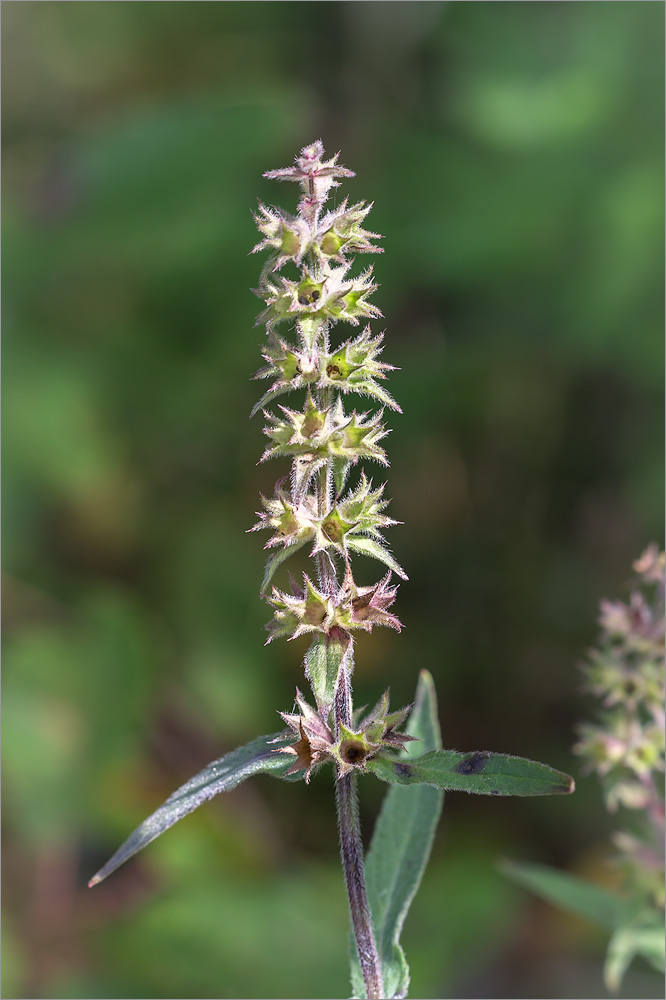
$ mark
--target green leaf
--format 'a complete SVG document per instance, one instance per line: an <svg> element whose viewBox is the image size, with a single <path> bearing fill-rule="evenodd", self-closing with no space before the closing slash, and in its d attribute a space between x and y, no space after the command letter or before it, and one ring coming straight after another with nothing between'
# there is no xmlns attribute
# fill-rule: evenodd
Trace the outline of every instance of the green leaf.
<svg viewBox="0 0 666 1000"><path fill-rule="evenodd" d="M256 413L264 409L266 405L283 394L291 392L297 388L301 388L300 384L295 386L289 383L274 386L267 390L257 403L255 404L250 413L250 419L254 417Z"/></svg>
<svg viewBox="0 0 666 1000"><path fill-rule="evenodd" d="M623 977L634 957L639 955L646 959L657 971L663 973L665 967L664 924L664 914L654 909L646 909L632 921L617 928L610 940L604 970L604 981L611 992L618 992Z"/></svg>
<svg viewBox="0 0 666 1000"><path fill-rule="evenodd" d="M382 562L404 580L408 579L407 575L390 553L379 543L369 538L356 536L346 539L347 548L360 554L366 555L376 559Z"/></svg>
<svg viewBox="0 0 666 1000"><path fill-rule="evenodd" d="M549 867L531 863L504 861L499 866L503 874L548 902L569 910L599 925L614 929L627 917L627 904L618 896L602 887L580 879L573 875Z"/></svg>
<svg viewBox="0 0 666 1000"><path fill-rule="evenodd" d="M293 465L292 471L293 489L293 497L297 499L301 499L305 493L312 476L321 468L326 464L325 458L308 453L297 457Z"/></svg>
<svg viewBox="0 0 666 1000"><path fill-rule="evenodd" d="M455 790L484 795L527 796L571 793L575 786L571 777L544 764L526 759L487 751L466 753L438 749L408 762L394 756L378 756L367 762L367 768L382 780L393 784L410 785L424 782L445 790Z"/></svg>
<svg viewBox="0 0 666 1000"><path fill-rule="evenodd" d="M312 351L322 326L327 321L320 315L307 315L301 314L297 321L297 328L303 344L308 352Z"/></svg>
<svg viewBox="0 0 666 1000"><path fill-rule="evenodd" d="M351 464L350 460L345 456L333 456L331 464L336 494L336 496L340 496L344 488L350 468Z"/></svg>
<svg viewBox="0 0 666 1000"><path fill-rule="evenodd" d="M290 545L284 546L272 553L269 557L267 561L261 586L260 593L264 594L267 590L274 574L277 569L282 563L306 544L307 540L297 541Z"/></svg>
<svg viewBox="0 0 666 1000"><path fill-rule="evenodd" d="M655 909L641 908L642 902L634 898L624 899L602 887L549 867L528 863L505 861L500 866L500 870L511 879L550 903L571 911L597 924L613 931L609 944L604 970L604 979L610 992L619 991L623 976L635 956L642 955L657 971L664 972L664 913Z"/></svg>
<svg viewBox="0 0 666 1000"><path fill-rule="evenodd" d="M140 824L110 859L93 877L89 883L90 887L102 881L122 864L179 820L193 811L204 802L222 792L231 790L251 775L264 772L280 777L293 761L293 758L276 753L277 746L284 734L279 733L260 737L211 763L177 790L150 816Z"/></svg>
<svg viewBox="0 0 666 1000"><path fill-rule="evenodd" d="M443 792L428 785L422 784L411 787L393 787L387 792L375 828L366 863L366 883L376 939L382 965L386 997L406 996L409 983L409 970L399 939L406 916L427 864L443 802ZM420 741L408 744L401 758L406 759L423 750L437 750L441 745L433 679L427 671L421 671L414 705L405 731ZM353 989L356 996L366 996L355 944L352 938L350 947Z"/></svg>
<svg viewBox="0 0 666 1000"><path fill-rule="evenodd" d="M344 657L351 657L352 650L350 644L332 634L324 636L318 636L314 639L305 656L305 673L310 682L319 710L325 712L332 706L334 698L339 669Z"/></svg>
<svg viewBox="0 0 666 1000"><path fill-rule="evenodd" d="M360 379L356 382L352 376L345 391L358 393L364 395L370 396L377 399L397 412L402 412L400 406L388 391L371 379Z"/></svg>

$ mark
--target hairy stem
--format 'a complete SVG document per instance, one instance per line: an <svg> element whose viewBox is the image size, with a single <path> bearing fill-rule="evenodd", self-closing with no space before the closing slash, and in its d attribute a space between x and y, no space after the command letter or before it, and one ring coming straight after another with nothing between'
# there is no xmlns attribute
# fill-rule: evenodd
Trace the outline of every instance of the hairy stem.
<svg viewBox="0 0 666 1000"><path fill-rule="evenodd" d="M345 877L353 929L368 1000L380 1000L384 995L381 966L373 931L365 884L363 855L358 808L357 779L356 774L350 773L339 778L336 783L336 798L340 837L341 854Z"/></svg>
<svg viewBox="0 0 666 1000"><path fill-rule="evenodd" d="M336 800L340 840L341 855L355 940L366 990L367 1000L381 1000L384 996L383 980L380 960L375 940L365 882L363 850L358 807L357 775L349 772L336 780ZM334 711L336 729L339 733L340 723L349 726L351 722L351 691L347 674L345 670L340 678L336 694Z"/></svg>
<svg viewBox="0 0 666 1000"><path fill-rule="evenodd" d="M323 592L331 597L337 593L337 577L332 556L326 551L322 551L316 556L319 582ZM325 516L328 511L332 492L332 478L331 461L330 458L325 467L319 470L317 477L316 491L317 495L317 512L319 517ZM315 390L315 401L319 409L323 411L332 405L331 390L326 388ZM320 328L320 349L323 353L328 351L328 337L327 328L325 324Z"/></svg>

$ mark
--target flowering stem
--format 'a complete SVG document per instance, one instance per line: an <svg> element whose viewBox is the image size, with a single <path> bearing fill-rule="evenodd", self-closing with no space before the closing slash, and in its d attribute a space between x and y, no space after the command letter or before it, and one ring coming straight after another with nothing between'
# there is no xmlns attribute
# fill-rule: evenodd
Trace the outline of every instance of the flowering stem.
<svg viewBox="0 0 666 1000"><path fill-rule="evenodd" d="M397 523L383 513L387 503L362 470L359 482L344 493L348 471L367 459L388 465L385 450L378 445L388 432L381 421L384 406L399 411L399 406L381 384L392 366L378 360L383 335L372 336L370 327L331 350L331 329L340 322L358 326L362 320L380 317L382 312L368 300L376 289L370 268L353 278L349 274L356 253L380 253L373 240L381 238L361 225L372 207L363 201L349 206L346 199L338 207L324 213L324 204L342 179L355 176L334 157L326 160L321 140L304 148L291 167L266 172L266 178L299 183L300 194L296 216L261 204L255 219L264 238L252 251L269 250L257 293L266 304L257 321L266 325L269 343L263 354L268 366L257 373L274 381L252 412L285 393L304 388L307 398L302 412L281 406L282 417L265 411L269 444L261 459L289 457L293 463L291 495L278 483L275 499L266 499L255 530L268 527L274 532L266 547L271 549L263 584L264 593L284 559L312 541L318 586L305 574L302 588L294 583L291 595L274 587L269 601L275 609L270 638L311 633L314 641L306 657L306 672L315 696L316 712L297 694L300 715L282 714L299 741L282 751L297 756L288 774L305 769L306 776L327 758L335 761L338 816L342 858L353 928L368 1000L384 997L382 970L368 906L355 773L381 746L400 747L404 738L395 733L406 712L389 714L387 693L357 732L352 726L352 630L382 625L400 629L399 619L388 613L397 589L389 586L390 572L407 579L387 548L381 531ZM376 584L358 587L351 572L351 556L357 552L378 560L389 572ZM342 406L346 394L369 397L383 407L373 416ZM297 345L280 339L276 328L291 322L298 338ZM296 280L279 273L286 264L300 271Z"/></svg>
<svg viewBox="0 0 666 1000"><path fill-rule="evenodd" d="M363 855L358 808L357 775L349 772L336 780L336 796L341 852L354 934L368 1000L380 1000L384 995L381 966L373 931L365 884Z"/></svg>
<svg viewBox="0 0 666 1000"><path fill-rule="evenodd" d="M318 471L316 484L317 508L318 517L323 518L327 514L332 493L332 482L331 461L329 460L325 466ZM321 551L316 556L319 582L323 592L328 596L335 596L337 591L337 581L334 563L327 551ZM323 411L331 405L331 393L328 388L314 391L314 398L319 409ZM328 350L328 344L324 343L324 350Z"/></svg>

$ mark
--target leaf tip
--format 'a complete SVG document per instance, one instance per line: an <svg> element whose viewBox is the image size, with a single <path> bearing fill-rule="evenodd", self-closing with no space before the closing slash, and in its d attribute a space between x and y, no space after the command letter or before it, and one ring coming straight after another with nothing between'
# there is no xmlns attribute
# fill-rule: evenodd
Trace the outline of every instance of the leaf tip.
<svg viewBox="0 0 666 1000"><path fill-rule="evenodd" d="M574 778L564 773L560 772L558 774L559 781L553 790L555 793L566 794L572 794L575 790L576 787Z"/></svg>
<svg viewBox="0 0 666 1000"><path fill-rule="evenodd" d="M431 696L435 696L435 689L434 680L430 671L423 667L419 672L419 685L428 690L428 692ZM418 696L418 689L417 694Z"/></svg>

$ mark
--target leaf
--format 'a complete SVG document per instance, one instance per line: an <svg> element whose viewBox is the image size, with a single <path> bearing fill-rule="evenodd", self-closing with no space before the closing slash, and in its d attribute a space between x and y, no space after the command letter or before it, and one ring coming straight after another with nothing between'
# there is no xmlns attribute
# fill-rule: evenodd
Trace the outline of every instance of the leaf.
<svg viewBox="0 0 666 1000"><path fill-rule="evenodd" d="M260 591L261 594L265 594L276 570L282 563L306 544L306 540L302 540L282 547L271 554L267 561Z"/></svg>
<svg viewBox="0 0 666 1000"><path fill-rule="evenodd" d="M376 939L382 965L386 997L406 996L409 983L409 970L399 939L406 916L427 864L443 802L443 792L428 785L421 784L410 787L392 787L386 794L375 828L366 863L366 883ZM441 746L434 685L430 673L421 670L414 706L405 731L419 740L407 745L402 759L406 759L423 749L434 750ZM353 937L351 943L352 982L355 996L365 996L364 985Z"/></svg>
<svg viewBox="0 0 666 1000"><path fill-rule="evenodd" d="M281 387L277 389L271 389L267 391L253 407L249 415L251 420L258 412L263 410L267 405L284 392L288 391L292 387L288 386Z"/></svg>
<svg viewBox="0 0 666 1000"><path fill-rule="evenodd" d="M390 553L381 544L369 538L356 536L346 539L347 548L360 554L366 555L376 559L382 562L404 580L408 579L407 575Z"/></svg>
<svg viewBox="0 0 666 1000"><path fill-rule="evenodd" d="M350 468L351 464L350 460L344 456L334 456L331 463L335 488L336 496L340 496L344 488Z"/></svg>
<svg viewBox="0 0 666 1000"><path fill-rule="evenodd" d="M664 914L654 909L643 910L636 919L617 928L610 940L604 970L604 980L610 992L618 992L623 977L634 957L639 955L646 959L657 971L663 973L665 964L664 931Z"/></svg>
<svg viewBox="0 0 666 1000"><path fill-rule="evenodd" d="M640 909L641 903L634 898L624 899L602 887L549 867L528 863L505 861L500 866L500 870L511 879L550 903L571 911L597 924L612 930L604 970L604 980L610 992L618 992L625 972L636 955L641 955L658 971L664 971L664 914L654 909Z"/></svg>
<svg viewBox="0 0 666 1000"><path fill-rule="evenodd" d="M503 874L548 902L569 910L597 924L612 929L617 928L627 914L627 904L618 896L604 888L567 873L542 865L521 862L503 861L499 867Z"/></svg>
<svg viewBox="0 0 666 1000"><path fill-rule="evenodd" d="M303 344L308 351L312 352L321 328L325 321L319 316L301 314L297 321L297 328Z"/></svg>
<svg viewBox="0 0 666 1000"><path fill-rule="evenodd" d="M345 658L349 669L353 667L351 644L339 638L334 634L323 636L318 636L314 639L305 656L305 673L311 684L319 710L326 714L333 703L340 666Z"/></svg>
<svg viewBox="0 0 666 1000"><path fill-rule="evenodd" d="M312 476L327 463L325 459L308 453L295 458L292 470L292 484L293 486L292 495L295 501L301 499L305 493Z"/></svg>
<svg viewBox="0 0 666 1000"><path fill-rule="evenodd" d="M367 768L382 780L393 784L410 785L418 783L427 783L446 790L464 791L475 794L527 796L553 794L566 794L574 791L574 783L571 777L544 764L518 757L494 753L489 751L465 753L447 750L437 750L416 758L408 763L394 756L378 756L367 762Z"/></svg>
<svg viewBox="0 0 666 1000"><path fill-rule="evenodd" d="M400 406L388 391L371 379L361 379L356 381L351 378L348 386L345 391L352 392L373 397L377 399L397 412L401 413L402 411Z"/></svg>
<svg viewBox="0 0 666 1000"><path fill-rule="evenodd" d="M150 816L140 824L110 859L90 880L89 887L99 883L131 857L182 818L193 811L204 802L222 792L231 790L247 778L258 773L271 773L280 778L293 761L292 757L277 753L275 743L283 739L283 732L260 737L211 763L177 790Z"/></svg>

